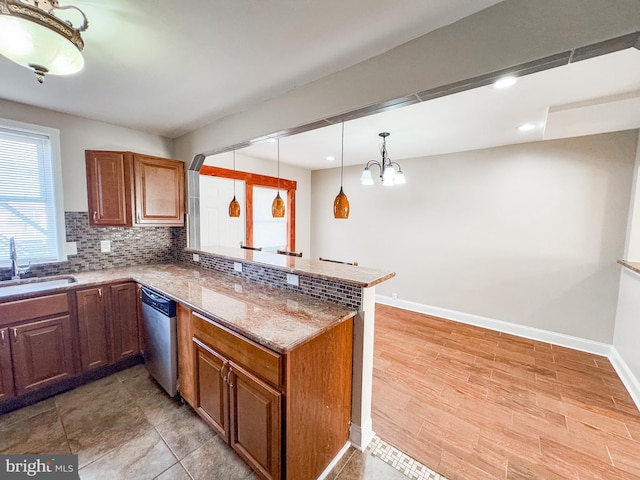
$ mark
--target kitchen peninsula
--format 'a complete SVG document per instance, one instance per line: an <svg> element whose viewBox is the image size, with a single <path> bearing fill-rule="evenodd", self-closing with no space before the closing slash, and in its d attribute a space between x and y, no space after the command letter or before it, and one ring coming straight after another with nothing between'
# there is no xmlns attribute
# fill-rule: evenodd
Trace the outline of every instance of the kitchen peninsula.
<svg viewBox="0 0 640 480"><path fill-rule="evenodd" d="M187 402L264 478L316 478L342 450L349 440L361 433L362 396L370 402L370 392L362 394L363 358L360 340L363 336L364 302L373 299L371 285L393 275L366 269L299 261L294 266L289 258L264 254L255 262L240 251L224 255L201 252L200 260L205 268L181 264L161 264L75 273L76 282L37 294L68 298L69 318L76 319L75 307L79 293L97 289L141 285L152 288L178 302L178 337L180 392ZM0 299L0 310L32 299L33 294L5 296ZM298 275L299 287L275 288L281 274ZM85 372L84 363L72 370L71 375ZM242 272L226 272L227 267L233 270L240 263ZM285 259L283 266L271 265Z"/></svg>

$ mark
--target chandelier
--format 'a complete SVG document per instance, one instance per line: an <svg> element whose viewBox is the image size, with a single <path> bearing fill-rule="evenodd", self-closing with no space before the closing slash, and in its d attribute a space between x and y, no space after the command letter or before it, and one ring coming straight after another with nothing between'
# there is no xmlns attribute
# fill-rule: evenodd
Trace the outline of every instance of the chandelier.
<svg viewBox="0 0 640 480"><path fill-rule="evenodd" d="M66 75L78 72L83 68L84 60L81 53L85 45L80 34L88 28L87 18L81 10L74 6L60 6L57 0L0 0L0 54L17 63L34 71L39 83L43 83L45 74ZM79 27L73 26L70 21L59 19L53 11L75 9L81 14L83 21Z"/></svg>
<svg viewBox="0 0 640 480"><path fill-rule="evenodd" d="M400 166L397 162L392 162L387 153L386 146L386 138L391 134L387 132L382 132L378 135L384 139L380 149L381 155L381 161L372 160L367 163L361 175L361 185L374 185L370 167L377 166L380 171L380 177L383 186L390 186L402 184L406 184L406 180L403 172Z"/></svg>

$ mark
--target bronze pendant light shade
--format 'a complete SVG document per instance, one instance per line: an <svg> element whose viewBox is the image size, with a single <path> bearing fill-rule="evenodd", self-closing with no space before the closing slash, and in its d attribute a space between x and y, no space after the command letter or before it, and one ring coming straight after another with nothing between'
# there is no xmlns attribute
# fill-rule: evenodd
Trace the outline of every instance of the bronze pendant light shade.
<svg viewBox="0 0 640 480"><path fill-rule="evenodd" d="M235 191L235 180L236 182L235 175L236 171L235 156L235 149L233 152L233 161L234 177L233 181L234 191L234 195L232 200L229 205L228 212L229 210L229 217L240 217L241 209L239 202L236 200Z"/></svg>
<svg viewBox="0 0 640 480"><path fill-rule="evenodd" d="M284 201L281 197L279 191L280 178L279 171L280 150L279 143L279 136L278 138L278 154L277 158L278 172L278 191L276 196L272 203L272 214L273 218L283 218L285 214L285 205Z"/></svg>
<svg viewBox="0 0 640 480"><path fill-rule="evenodd" d="M343 190L343 171L344 167L343 163L344 159L344 121L342 124L342 143L341 166L341 185L339 194L335 198L333 207L334 213L334 218L339 219L348 219L350 210L350 206L349 201L346 195Z"/></svg>

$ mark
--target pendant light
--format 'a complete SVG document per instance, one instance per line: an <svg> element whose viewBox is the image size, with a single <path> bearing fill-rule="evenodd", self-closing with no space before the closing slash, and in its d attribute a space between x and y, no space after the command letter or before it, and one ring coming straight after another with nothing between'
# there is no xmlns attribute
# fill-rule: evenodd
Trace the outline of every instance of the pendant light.
<svg viewBox="0 0 640 480"><path fill-rule="evenodd" d="M343 190L343 181L344 159L344 122L342 122L342 137L341 164L341 185L339 194L335 197L333 209L334 211L334 218L339 219L348 219L349 215L350 207L348 199L346 195Z"/></svg>
<svg viewBox="0 0 640 480"><path fill-rule="evenodd" d="M280 161L280 152L279 135L277 140L278 144L278 155L277 159L278 179L278 190L277 195L273 201L272 206L272 214L273 218L283 218L285 213L285 207L284 200L281 198L279 190L280 184L279 163Z"/></svg>
<svg viewBox="0 0 640 480"><path fill-rule="evenodd" d="M229 205L229 217L240 217L241 209L239 202L236 199L235 191L236 181L236 169L235 154L235 150L233 150L233 168L234 172L233 183L234 195L232 200Z"/></svg>

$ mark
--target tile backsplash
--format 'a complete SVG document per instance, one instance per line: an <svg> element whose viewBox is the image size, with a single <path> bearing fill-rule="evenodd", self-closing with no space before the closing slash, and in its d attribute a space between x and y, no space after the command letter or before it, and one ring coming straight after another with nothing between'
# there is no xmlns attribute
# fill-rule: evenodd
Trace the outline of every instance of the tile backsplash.
<svg viewBox="0 0 640 480"><path fill-rule="evenodd" d="M176 255L174 238L177 234L174 230L184 230L184 227L89 227L88 212L65 212L66 241L77 243L77 255L68 255L68 261L64 262L37 265L33 266L25 277L66 274L90 270L175 261ZM101 252L100 243L104 240L109 240L111 244L111 252L106 253ZM6 280L10 278L11 273L9 268L1 268L0 273L0 280Z"/></svg>
<svg viewBox="0 0 640 480"><path fill-rule="evenodd" d="M342 284L338 282L300 275L298 286L288 285L286 279L287 270L270 266L243 262L243 273L234 272L232 260L212 255L200 253L200 262L192 262L192 252L187 251L187 236L185 227L89 227L88 212L65 212L66 242L76 242L77 255L69 255L67 262L34 265L23 278L53 275L72 274L76 272L156 263L177 262L185 263L202 268L214 270L284 289L292 290L353 308L359 308L362 301L361 289L355 286ZM10 280L11 273L10 268L0 268L0 280ZM101 243L104 239L111 241L111 253L101 252Z"/></svg>

